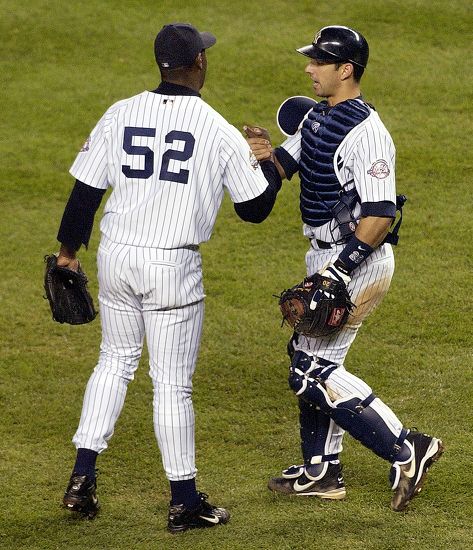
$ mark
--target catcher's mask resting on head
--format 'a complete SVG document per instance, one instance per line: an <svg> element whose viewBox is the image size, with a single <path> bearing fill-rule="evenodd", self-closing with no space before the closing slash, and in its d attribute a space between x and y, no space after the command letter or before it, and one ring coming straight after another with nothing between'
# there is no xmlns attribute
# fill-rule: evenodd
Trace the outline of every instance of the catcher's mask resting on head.
<svg viewBox="0 0 473 550"><path fill-rule="evenodd" d="M74 271L66 267L57 266L57 256L54 254L45 256L45 261L46 265L45 269L44 286L47 298L51 309L53 320L61 323L65 323L75 325L88 323L95 319L97 312L94 307L93 300L87 289L87 277L79 265L78 271Z"/></svg>
<svg viewBox="0 0 473 550"><path fill-rule="evenodd" d="M302 282L287 290L283 291L279 297L279 305L283 318L283 323L287 322L295 332L310 337L317 337L328 336L337 332L345 325L354 306L344 283L335 280L316 273L310 277L306 277Z"/></svg>

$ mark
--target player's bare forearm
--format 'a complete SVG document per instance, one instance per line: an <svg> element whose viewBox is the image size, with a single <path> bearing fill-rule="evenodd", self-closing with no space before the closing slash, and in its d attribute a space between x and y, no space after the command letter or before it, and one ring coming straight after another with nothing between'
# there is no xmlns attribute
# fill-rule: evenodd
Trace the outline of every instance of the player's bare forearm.
<svg viewBox="0 0 473 550"><path fill-rule="evenodd" d="M284 169L277 158L276 154L272 156L274 157L273 160L275 165L278 171L281 178L281 179L285 179L286 177L286 175Z"/></svg>
<svg viewBox="0 0 473 550"><path fill-rule="evenodd" d="M356 229L355 234L358 239L369 245L373 248L379 246L386 236L392 223L392 218L388 217L381 217L369 216L361 219Z"/></svg>

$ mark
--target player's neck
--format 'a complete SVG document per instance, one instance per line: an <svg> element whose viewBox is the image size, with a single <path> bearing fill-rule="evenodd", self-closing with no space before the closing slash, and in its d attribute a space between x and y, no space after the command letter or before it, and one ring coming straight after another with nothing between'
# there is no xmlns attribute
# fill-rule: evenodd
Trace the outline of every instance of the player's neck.
<svg viewBox="0 0 473 550"><path fill-rule="evenodd" d="M359 85L355 85L345 88L340 88L334 95L327 98L327 101L330 106L333 106L349 99L354 99L361 96L361 91Z"/></svg>
<svg viewBox="0 0 473 550"><path fill-rule="evenodd" d="M167 78L162 80L162 82L166 82L170 84L173 84L186 87L198 92L200 91L200 82L197 82L197 79L187 78Z"/></svg>

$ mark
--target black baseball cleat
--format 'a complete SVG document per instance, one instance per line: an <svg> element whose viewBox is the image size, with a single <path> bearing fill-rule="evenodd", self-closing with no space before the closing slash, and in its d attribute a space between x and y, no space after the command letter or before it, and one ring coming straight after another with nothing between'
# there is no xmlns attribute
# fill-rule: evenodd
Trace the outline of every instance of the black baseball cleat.
<svg viewBox="0 0 473 550"><path fill-rule="evenodd" d="M216 525L228 523L230 516L229 512L223 508L213 506L207 501L208 495L199 492L200 502L197 508L191 509L186 508L183 504L169 506L168 525L168 530L172 533L179 533L189 529L215 527Z"/></svg>
<svg viewBox="0 0 473 550"><path fill-rule="evenodd" d="M444 450L443 444L441 440L419 432L412 431L407 435L406 440L412 445L413 455L412 460L405 464L394 463L391 468L389 477L394 493L391 503L391 509L395 511L401 511L405 510L409 503L416 495L420 493L427 473L434 462L438 460L442 454Z"/></svg>
<svg viewBox="0 0 473 550"><path fill-rule="evenodd" d="M85 475L79 475L74 472L71 476L69 483L63 498L63 506L70 511L80 513L88 519L93 519L99 511L99 503L96 494L96 478L93 479Z"/></svg>
<svg viewBox="0 0 473 550"><path fill-rule="evenodd" d="M345 498L346 493L341 464L333 464L329 463L320 471L320 465L316 465L304 467L304 465L296 466L292 466L283 471L282 476L270 479L267 487L272 491L287 495L304 496L316 496L323 499L340 500ZM311 470L315 470L314 466L316 466L318 471L311 474Z"/></svg>

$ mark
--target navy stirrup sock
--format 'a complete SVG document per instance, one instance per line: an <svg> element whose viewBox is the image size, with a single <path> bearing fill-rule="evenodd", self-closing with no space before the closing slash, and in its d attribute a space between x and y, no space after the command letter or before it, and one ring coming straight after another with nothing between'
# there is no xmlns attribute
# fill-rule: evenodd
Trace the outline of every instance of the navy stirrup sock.
<svg viewBox="0 0 473 550"><path fill-rule="evenodd" d="M79 448L77 451L76 461L73 469L73 473L80 475L85 475L93 479L96 477L95 472L96 461L98 454L97 452L89 449L83 448Z"/></svg>
<svg viewBox="0 0 473 550"><path fill-rule="evenodd" d="M171 493L171 505L183 504L186 508L191 509L197 508L200 502L200 498L197 492L196 487L195 478L191 478L193 479L178 481L170 481Z"/></svg>

